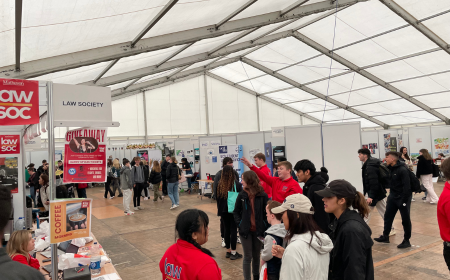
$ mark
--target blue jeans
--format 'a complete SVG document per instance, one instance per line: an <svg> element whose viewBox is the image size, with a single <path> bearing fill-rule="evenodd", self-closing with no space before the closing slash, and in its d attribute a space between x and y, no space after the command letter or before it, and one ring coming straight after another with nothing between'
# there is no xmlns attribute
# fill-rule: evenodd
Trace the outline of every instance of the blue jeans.
<svg viewBox="0 0 450 280"><path fill-rule="evenodd" d="M191 189L191 179L193 178L187 177L188 189ZM186 175L191 174L193 174L192 170L187 170L186 173Z"/></svg>
<svg viewBox="0 0 450 280"><path fill-rule="evenodd" d="M172 202L172 206L177 205L179 205L179 201L178 184L180 183L176 182L174 183L168 183L167 190L168 190L168 194Z"/></svg>
<svg viewBox="0 0 450 280"><path fill-rule="evenodd" d="M35 198L35 190L34 186L30 186L30 195L33 201L33 203L35 203L36 205Z"/></svg>

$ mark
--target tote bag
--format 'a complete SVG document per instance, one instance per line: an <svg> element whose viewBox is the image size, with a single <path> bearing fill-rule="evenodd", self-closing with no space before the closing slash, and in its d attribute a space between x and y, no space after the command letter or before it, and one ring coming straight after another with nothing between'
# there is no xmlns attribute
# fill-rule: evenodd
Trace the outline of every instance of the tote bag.
<svg viewBox="0 0 450 280"><path fill-rule="evenodd" d="M237 192L236 191L236 183L234 183L234 193L233 191L229 191L228 194L227 202L228 208L228 213L233 213L235 206L236 200L239 193Z"/></svg>

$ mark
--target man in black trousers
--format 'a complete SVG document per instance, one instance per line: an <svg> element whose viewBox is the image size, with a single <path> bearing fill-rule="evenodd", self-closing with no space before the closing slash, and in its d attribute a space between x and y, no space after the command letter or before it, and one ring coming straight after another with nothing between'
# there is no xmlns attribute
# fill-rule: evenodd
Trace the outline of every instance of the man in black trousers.
<svg viewBox="0 0 450 280"><path fill-rule="evenodd" d="M386 161L389 170L388 181L388 185L390 189L390 193L387 199L386 211L384 218L384 229L383 234L378 238L374 238L375 241L383 243L389 243L389 236L396 213L400 211L404 233L404 241L396 247L401 248L399 249L411 247L410 241L412 228L410 216L410 211L412 194L409 174L410 172L407 167L403 162L399 161L399 157L398 153L394 151L386 152Z"/></svg>
<svg viewBox="0 0 450 280"><path fill-rule="evenodd" d="M165 158L165 159L161 165L162 186L162 191L164 196L166 196L168 195L167 188L167 184L166 175L167 169L170 163L171 162L169 162L171 158L170 155L166 155Z"/></svg>

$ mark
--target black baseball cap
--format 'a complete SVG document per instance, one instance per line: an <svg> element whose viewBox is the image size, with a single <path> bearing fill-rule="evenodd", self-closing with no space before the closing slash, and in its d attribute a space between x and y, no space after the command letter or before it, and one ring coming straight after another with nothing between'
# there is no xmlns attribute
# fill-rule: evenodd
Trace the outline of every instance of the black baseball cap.
<svg viewBox="0 0 450 280"><path fill-rule="evenodd" d="M344 180L340 179L342 180L335 180L331 182L330 183L325 189L318 191L314 192L318 195L322 197L351 197L356 196L357 192L356 188L349 183L348 181Z"/></svg>

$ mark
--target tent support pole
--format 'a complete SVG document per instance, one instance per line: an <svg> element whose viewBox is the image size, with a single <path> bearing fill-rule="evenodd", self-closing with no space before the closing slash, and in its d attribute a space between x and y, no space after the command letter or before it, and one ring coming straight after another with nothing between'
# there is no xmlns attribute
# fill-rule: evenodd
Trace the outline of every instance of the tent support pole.
<svg viewBox="0 0 450 280"><path fill-rule="evenodd" d="M210 135L209 118L209 106L208 101L207 84L207 80L206 71L203 76L204 76L204 87L205 97L206 117L207 133L208 137Z"/></svg>
<svg viewBox="0 0 450 280"><path fill-rule="evenodd" d="M147 117L146 102L145 91L142 91L143 96L143 100L144 116L144 123L145 131L144 129L145 133L145 143L148 144L148 134L147 121Z"/></svg>

